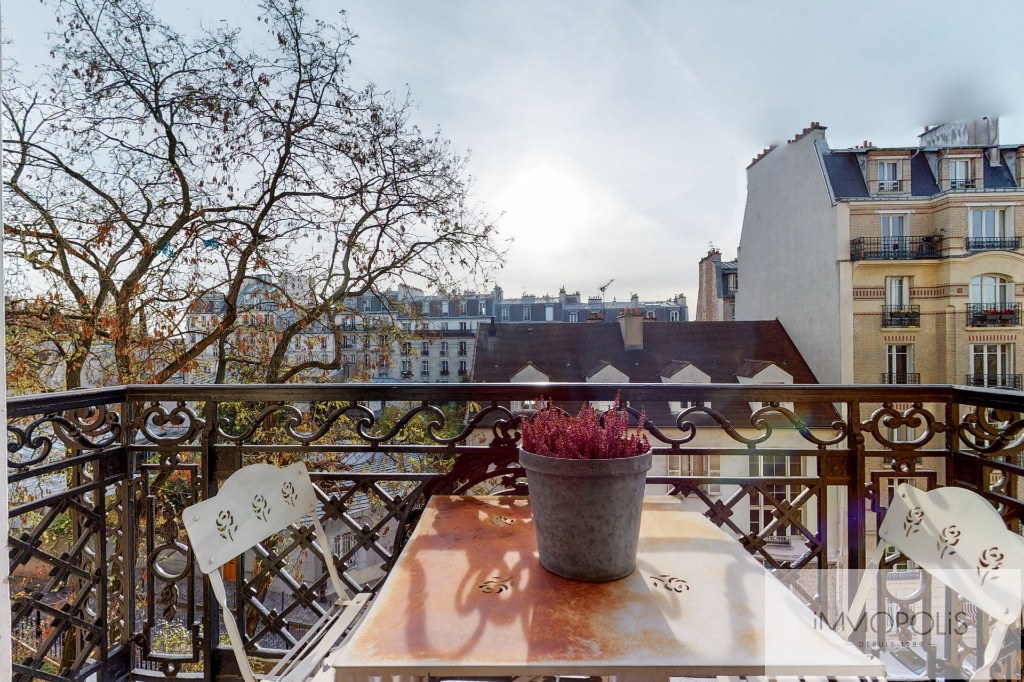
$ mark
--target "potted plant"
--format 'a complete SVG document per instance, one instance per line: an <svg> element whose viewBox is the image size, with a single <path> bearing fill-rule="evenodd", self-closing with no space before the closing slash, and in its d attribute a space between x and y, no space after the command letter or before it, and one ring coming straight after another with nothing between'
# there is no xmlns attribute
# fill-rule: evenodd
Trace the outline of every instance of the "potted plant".
<svg viewBox="0 0 1024 682"><path fill-rule="evenodd" d="M643 433L645 419L642 413L635 433L630 433L629 418L617 395L612 409L601 415L589 405L584 405L574 418L550 403L531 418L523 420L519 462L526 471L540 562L545 569L566 578L596 582L622 579L634 572L646 475L652 464L650 445Z"/></svg>

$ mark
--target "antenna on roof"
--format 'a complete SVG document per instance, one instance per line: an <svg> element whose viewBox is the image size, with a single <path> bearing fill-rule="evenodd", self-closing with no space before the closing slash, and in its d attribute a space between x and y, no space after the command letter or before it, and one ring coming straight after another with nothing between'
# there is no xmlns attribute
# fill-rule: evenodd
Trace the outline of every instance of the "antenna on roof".
<svg viewBox="0 0 1024 682"><path fill-rule="evenodd" d="M613 279L609 280L605 285L598 287L602 294L602 314L605 309L605 293L607 289L615 280Z"/></svg>

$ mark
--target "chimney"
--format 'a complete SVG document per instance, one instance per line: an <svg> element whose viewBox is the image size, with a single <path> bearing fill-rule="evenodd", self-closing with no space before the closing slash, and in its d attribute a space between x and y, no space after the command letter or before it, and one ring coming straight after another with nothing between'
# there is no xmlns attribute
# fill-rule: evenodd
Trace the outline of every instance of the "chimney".
<svg viewBox="0 0 1024 682"><path fill-rule="evenodd" d="M618 319L621 334L622 334L625 350L643 350L643 331L644 317L643 310L638 308L624 308Z"/></svg>
<svg viewBox="0 0 1024 682"><path fill-rule="evenodd" d="M632 306L635 307L639 307L639 297L637 293L632 293L630 301Z"/></svg>

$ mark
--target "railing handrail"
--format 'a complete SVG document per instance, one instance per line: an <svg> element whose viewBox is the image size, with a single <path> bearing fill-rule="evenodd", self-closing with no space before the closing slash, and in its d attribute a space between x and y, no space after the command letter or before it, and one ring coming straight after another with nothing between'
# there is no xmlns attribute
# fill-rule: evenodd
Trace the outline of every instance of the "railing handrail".
<svg viewBox="0 0 1024 682"><path fill-rule="evenodd" d="M129 401L162 400L202 401L206 400L259 402L263 400L308 402L348 400L369 401L410 400L452 401L469 400L500 401L536 399L540 394L558 401L609 400L619 391L623 400L637 401L650 400L675 401L689 397L702 397L751 401L777 398L783 402L847 402L853 399L862 402L910 401L914 395L918 401L939 402L956 398L960 387L952 384L920 384L906 390L907 396L892 395L901 390L887 385L801 384L742 384L700 383L678 384L652 383L605 383L561 382L540 384L532 383L462 383L396 382L392 383L336 383L271 385L267 384L190 384L158 385L136 384L100 389L84 389L8 398L8 412L11 417L66 410L84 406Z"/></svg>

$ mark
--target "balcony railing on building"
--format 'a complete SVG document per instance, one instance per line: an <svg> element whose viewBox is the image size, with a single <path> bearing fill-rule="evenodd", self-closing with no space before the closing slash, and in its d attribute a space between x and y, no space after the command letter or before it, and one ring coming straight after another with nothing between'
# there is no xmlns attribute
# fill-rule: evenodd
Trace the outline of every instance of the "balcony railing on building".
<svg viewBox="0 0 1024 682"><path fill-rule="evenodd" d="M969 237L966 240L966 250L971 251L996 250L1016 250L1020 248L1020 237L981 238Z"/></svg>
<svg viewBox="0 0 1024 682"><path fill-rule="evenodd" d="M966 326L971 327L1002 327L1021 326L1021 303L968 303L966 314Z"/></svg>
<svg viewBox="0 0 1024 682"><path fill-rule="evenodd" d="M920 373L914 372L897 372L895 373L881 373L881 383L886 384L920 384Z"/></svg>
<svg viewBox="0 0 1024 682"><path fill-rule="evenodd" d="M882 327L904 328L919 327L921 314L919 305L882 305Z"/></svg>
<svg viewBox="0 0 1024 682"><path fill-rule="evenodd" d="M965 189L974 189L976 186L976 180L973 178L954 178L950 180L950 188L954 190Z"/></svg>
<svg viewBox="0 0 1024 682"><path fill-rule="evenodd" d="M1007 388L1021 390L1024 385L1024 381L1022 381L1022 374L967 374L965 377L965 384L969 386L995 388Z"/></svg>
<svg viewBox="0 0 1024 682"><path fill-rule="evenodd" d="M903 191L903 180L878 180L878 192L899 192Z"/></svg>
<svg viewBox="0 0 1024 682"><path fill-rule="evenodd" d="M271 659L293 645L330 602L326 561L334 562L348 591L376 591L382 584L430 495L528 493L517 459L521 414L510 407L538 399L536 384L355 383L271 386L129 386L14 398L8 401L9 510L14 680L128 681L236 679L235 659L219 638L219 619L206 583L195 566L180 517L181 509L216 492L217 483L248 463L305 460L320 491L318 514L333 542L318 548L303 526L266 540L261 550L234 563L225 578L252 656ZM748 551L774 569L807 569L813 580L836 562L863 569L891 479L970 487L992 501L1016 531L1022 513L1019 421L1024 413L1024 394L986 388L1020 384L1020 375L986 375L982 388L939 386L841 386L610 384L548 384L543 394L571 411L581 401L607 402L619 391L634 417L664 413L648 431L656 462L648 483L726 528ZM811 593L816 611L833 614L840 601L821 585ZM913 439L894 439L893 431L913 426ZM924 645L941 644L942 631L934 630Z"/></svg>
<svg viewBox="0 0 1024 682"><path fill-rule="evenodd" d="M941 237L931 235L927 236L889 237L859 237L850 241L851 261L880 260L906 260L936 258L941 257Z"/></svg>

